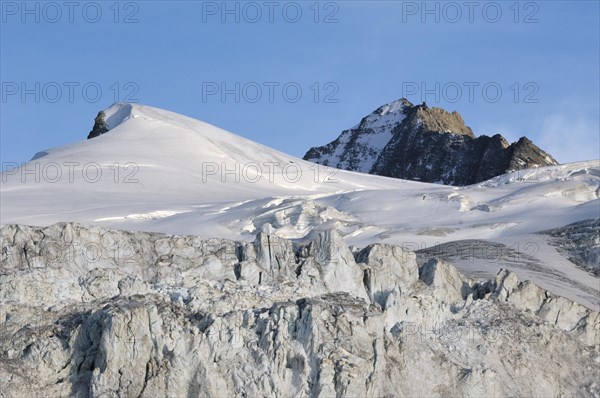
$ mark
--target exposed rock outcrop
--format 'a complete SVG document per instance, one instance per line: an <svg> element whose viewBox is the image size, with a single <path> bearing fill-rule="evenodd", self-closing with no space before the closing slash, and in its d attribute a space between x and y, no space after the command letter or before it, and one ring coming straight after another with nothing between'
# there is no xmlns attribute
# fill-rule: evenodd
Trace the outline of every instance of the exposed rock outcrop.
<svg viewBox="0 0 600 398"><path fill-rule="evenodd" d="M504 270L494 279L480 282L466 278L446 261L432 259L419 269L414 254L398 247L376 244L352 253L335 231L323 232L304 245L260 233L253 243L111 230L74 224L57 224L44 228L7 225L1 229L0 298L0 382L3 396L147 397L166 396L569 396L600 396L597 376L600 364L598 312L554 296Z"/></svg>
<svg viewBox="0 0 600 398"><path fill-rule="evenodd" d="M87 139L91 139L99 136L109 131L105 118L105 113L101 110L96 117L94 125L91 132L88 135Z"/></svg>

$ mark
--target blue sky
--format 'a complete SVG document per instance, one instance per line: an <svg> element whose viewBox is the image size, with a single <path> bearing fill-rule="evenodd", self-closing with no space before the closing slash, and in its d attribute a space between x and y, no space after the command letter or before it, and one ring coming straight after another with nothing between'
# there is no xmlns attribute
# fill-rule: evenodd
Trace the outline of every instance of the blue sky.
<svg viewBox="0 0 600 398"><path fill-rule="evenodd" d="M483 1L467 7L464 2L368 1L264 1L248 2L156 1L47 2L1 1L0 67L2 87L0 123L0 154L3 162L26 162L37 151L86 139L96 113L116 101L131 100L192 116L296 156L302 156L309 147L328 142L382 104L407 95L410 101L458 111L477 135L500 133L513 141L525 135L562 162L600 158L600 75L599 1Z"/></svg>

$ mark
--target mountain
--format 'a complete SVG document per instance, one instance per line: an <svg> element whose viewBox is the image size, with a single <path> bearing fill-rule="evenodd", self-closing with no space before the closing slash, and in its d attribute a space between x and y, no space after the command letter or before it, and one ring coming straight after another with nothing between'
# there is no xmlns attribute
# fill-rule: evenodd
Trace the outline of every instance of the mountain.
<svg viewBox="0 0 600 398"><path fill-rule="evenodd" d="M95 119L94 127L87 140L37 153L30 163L30 167L39 167L39 174L27 176L25 167L4 175L5 186L12 186L11 194L17 191L34 192L48 198L48 202L67 202L78 195L85 197L80 203L92 203L95 197L102 194L104 207L114 203L123 203L126 195L131 201L128 206L140 201L140 196L149 195L156 201L196 198L200 200L244 200L271 194L304 194L363 188L379 188L390 187L388 179L376 179L345 172L336 173L336 183L325 183L330 173L310 163L249 140L198 120L164 110L137 104L117 103L102 111ZM64 165L70 162L75 163L71 168ZM48 165L59 165L58 171ZM61 174L59 178L53 178L56 172ZM66 195L59 198L57 191Z"/></svg>
<svg viewBox="0 0 600 398"><path fill-rule="evenodd" d="M90 139L36 153L31 161L0 174L0 383L5 396L143 396L600 396L597 378L600 350L600 292L596 266L600 212L600 162L591 161L519 170L463 187L418 182L335 169L298 159L190 117L143 105L117 103L97 115ZM406 107L401 103L384 110L389 117L367 120L383 137ZM473 134L452 114L445 123L466 138ZM373 152L386 146L369 139Z"/></svg>
<svg viewBox="0 0 600 398"><path fill-rule="evenodd" d="M342 132L338 138L325 146L312 148L305 154L304 159L324 165L354 171L411 180L463 186L477 183L508 172L529 168L559 164L552 157L524 137L511 145L500 135L476 137L457 112L450 113L440 108L430 108L425 103L415 106L404 98L380 107L362 120L357 126Z"/></svg>
<svg viewBox="0 0 600 398"><path fill-rule="evenodd" d="M457 187L403 180L328 168L293 157L201 121L161 109L137 104L117 103L104 110L103 123L108 131L94 138L37 153L31 161L4 173L0 182L0 224L40 225L47 226L59 222L74 222L120 229L252 241L261 230L282 238L306 240L325 230L336 229L349 244L362 248L373 243L397 244L414 251L454 242L470 242L479 248L484 239L502 245L502 251L516 251L519 260L524 252L532 254L537 265L533 268L529 262L499 259L492 263L479 254L466 263L458 263L459 269L469 275L492 277L502 268L510 267L522 278L534 281L544 288L588 306L598 305L597 289L584 268L580 269L553 249L551 236L537 234L574 223L599 217L600 167L595 161L520 170L469 187ZM547 279L567 268L567 283ZM403 107L387 108L390 120L398 116Z"/></svg>

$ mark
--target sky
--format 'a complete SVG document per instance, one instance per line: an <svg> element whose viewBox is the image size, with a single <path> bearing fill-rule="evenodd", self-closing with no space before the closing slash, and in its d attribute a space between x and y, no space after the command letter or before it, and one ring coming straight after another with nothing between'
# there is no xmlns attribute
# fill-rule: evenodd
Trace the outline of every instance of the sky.
<svg viewBox="0 0 600 398"><path fill-rule="evenodd" d="M118 101L143 103L191 116L300 158L310 147L328 143L379 106L402 97L459 112L477 135L501 133L512 142L525 135L561 162L600 159L600 6L598 1L375 1L92 1L1 1L0 37L0 157L3 164L28 161L37 151L85 140L97 112Z"/></svg>

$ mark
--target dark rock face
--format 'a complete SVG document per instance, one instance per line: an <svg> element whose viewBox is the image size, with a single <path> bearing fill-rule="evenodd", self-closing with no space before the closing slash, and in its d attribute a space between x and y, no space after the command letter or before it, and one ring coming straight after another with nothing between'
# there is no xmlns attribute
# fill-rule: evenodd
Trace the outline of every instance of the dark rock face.
<svg viewBox="0 0 600 398"><path fill-rule="evenodd" d="M336 140L322 147L311 148L304 157L305 160L343 169L405 179L454 185L467 185L483 181L510 171L527 168L559 164L552 157L524 137L511 145L500 135L476 137L457 112L450 113L440 108L430 108L425 104L415 106L403 99L383 106L362 120L360 124L352 129L344 131Z"/></svg>
<svg viewBox="0 0 600 398"><path fill-rule="evenodd" d="M100 111L95 119L95 123L92 130L88 135L87 139L91 139L101 135L109 131L109 130L106 124L105 117L105 113L102 111Z"/></svg>
<svg viewBox="0 0 600 398"><path fill-rule="evenodd" d="M600 218L586 220L551 230L542 232L552 237L550 243L554 246L573 263L587 270L593 275L600 276Z"/></svg>

